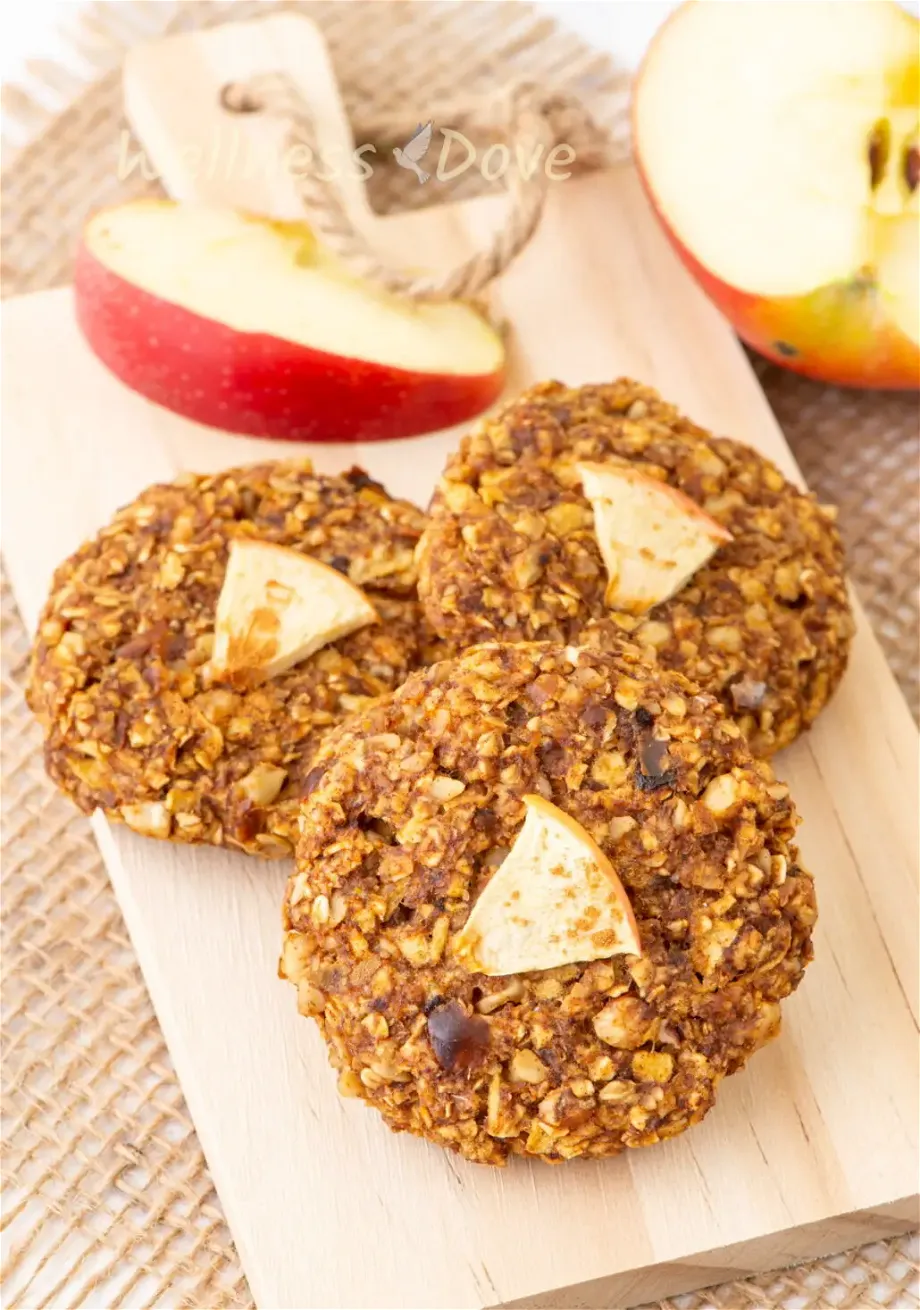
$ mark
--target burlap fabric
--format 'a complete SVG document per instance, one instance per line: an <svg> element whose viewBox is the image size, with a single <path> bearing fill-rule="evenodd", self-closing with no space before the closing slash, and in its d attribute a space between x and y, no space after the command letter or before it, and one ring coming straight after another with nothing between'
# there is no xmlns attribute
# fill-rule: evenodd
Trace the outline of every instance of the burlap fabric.
<svg viewBox="0 0 920 1310"><path fill-rule="evenodd" d="M21 695L28 639L5 586L2 611L3 923L3 1300L6 1307L245 1307L252 1301L126 932L87 823L53 792L42 773L39 739ZM76 235L86 214L100 204L156 187L138 174L119 182L115 162L122 123L117 65L125 46L169 28L191 27L265 10L265 4L201 2L141 4L130 0L91 7L69 34L90 84L47 65L35 68L33 94L5 87L7 122L33 139L6 155L3 182L3 292L9 296L66 282ZM463 92L488 91L512 81L550 81L581 100L623 140L624 82L607 61L520 3L331 2L286 6L307 11L324 29L358 134L373 141L375 117ZM812 384L758 362L755 366L809 482L823 498L839 504L854 580L913 709L917 699L918 426L916 397L849 393ZM678 1298L674 1308L769 1306L918 1306L916 1238L904 1237L816 1263ZM383 211L425 199L404 172L376 170L371 199ZM469 173L455 184L455 195L474 184Z"/></svg>

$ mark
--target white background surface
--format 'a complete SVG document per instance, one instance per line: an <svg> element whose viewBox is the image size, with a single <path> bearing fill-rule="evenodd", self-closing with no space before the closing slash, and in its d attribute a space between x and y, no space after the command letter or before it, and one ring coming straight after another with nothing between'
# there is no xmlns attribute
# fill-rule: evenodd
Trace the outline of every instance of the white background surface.
<svg viewBox="0 0 920 1310"><path fill-rule="evenodd" d="M57 25L79 9L80 5L72 0L21 0L14 6L7 6L0 22L0 76L5 80L23 77L25 61L31 58L60 58L67 47L59 38L56 32Z"/></svg>
<svg viewBox="0 0 920 1310"><path fill-rule="evenodd" d="M597 46L610 50L624 63L635 67L652 34L664 18L676 5L677 0L558 0L538 6ZM56 29L81 9L80 0L17 0L6 5L0 29L0 77L7 80L24 78L26 61L31 58L65 58L66 43L60 39Z"/></svg>
<svg viewBox="0 0 920 1310"><path fill-rule="evenodd" d="M677 7L678 0L556 0L537 5L597 47L609 50L625 65L635 67L654 32L670 11ZM25 61L30 58L61 58L66 48L55 29L81 8L80 0L8 0L0 26L0 75L4 80L23 77ZM904 7L915 13L920 9L920 0L900 0ZM795 0L755 0L759 3L791 3ZM721 0L722 3L749 3L753 0ZM844 5L849 0L835 0ZM120 0L107 0L116 5Z"/></svg>

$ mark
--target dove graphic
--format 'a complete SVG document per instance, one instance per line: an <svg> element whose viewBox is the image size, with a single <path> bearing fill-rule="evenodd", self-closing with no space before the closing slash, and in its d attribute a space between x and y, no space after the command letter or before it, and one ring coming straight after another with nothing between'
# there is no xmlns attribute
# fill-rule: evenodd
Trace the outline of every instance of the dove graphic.
<svg viewBox="0 0 920 1310"><path fill-rule="evenodd" d="M399 166L414 171L421 185L426 183L432 175L420 168L419 162L427 152L431 141L433 127L433 123L430 119L426 125L419 125L410 139L403 148L395 147L392 152L395 159Z"/></svg>

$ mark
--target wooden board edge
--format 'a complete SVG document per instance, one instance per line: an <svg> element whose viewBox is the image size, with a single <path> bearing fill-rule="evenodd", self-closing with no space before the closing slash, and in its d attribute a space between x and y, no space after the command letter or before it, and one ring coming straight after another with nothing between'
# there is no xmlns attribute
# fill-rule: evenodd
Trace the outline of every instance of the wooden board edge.
<svg viewBox="0 0 920 1310"><path fill-rule="evenodd" d="M886 1204L841 1215L834 1219L786 1229L680 1260L651 1265L530 1297L490 1306L488 1310L609 1310L613 1307L636 1306L774 1270L778 1272L794 1264L822 1258L873 1241L891 1239L916 1230L920 1224L920 1196L914 1194Z"/></svg>

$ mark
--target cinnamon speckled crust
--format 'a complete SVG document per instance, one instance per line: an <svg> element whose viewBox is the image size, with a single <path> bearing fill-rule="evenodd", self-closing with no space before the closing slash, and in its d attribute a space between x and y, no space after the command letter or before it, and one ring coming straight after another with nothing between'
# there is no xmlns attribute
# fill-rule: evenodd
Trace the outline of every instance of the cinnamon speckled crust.
<svg viewBox="0 0 920 1310"><path fill-rule="evenodd" d="M339 477L318 476L306 460L258 464L207 476L190 475L148 489L58 568L40 623L32 659L29 700L45 731L45 760L50 777L86 812L98 808L150 836L231 846L268 857L292 853L300 788L322 732L402 681L410 669L424 661L430 641L415 594L414 551L425 517L407 502L394 501L359 469ZM382 620L326 647L277 678L243 693L211 680L208 673L216 607L231 539L253 537L301 550L344 572L373 602Z"/></svg>
<svg viewBox="0 0 920 1310"><path fill-rule="evenodd" d="M766 756L788 744L819 714L844 673L853 626L843 573L842 545L831 512L792 486L770 462L745 445L703 432L649 388L623 378L612 384L570 389L552 382L537 386L479 425L449 460L433 500L430 521L419 546L419 591L434 629L461 645L486 640L591 640L600 647L624 630L657 652L659 662L688 676L721 699L746 732L755 754ZM681 490L733 533L733 541L719 550L677 595L640 618L609 611L604 604L606 574L595 536L592 508L582 491L576 463L621 459Z"/></svg>
<svg viewBox="0 0 920 1310"><path fill-rule="evenodd" d="M296 859L284 904L285 939L279 972L297 985L299 1009L317 1019L344 1092L375 1105L393 1130L411 1130L480 1163L501 1164L514 1153L553 1162L579 1156L604 1156L676 1135L709 1111L718 1083L779 1030L779 1002L795 988L809 959L816 912L812 878L798 863L793 803L767 763L753 760L738 726L681 676L652 667L638 648L622 643L607 654L546 644L482 645L427 669L326 737L309 777ZM615 865L635 911L644 953L506 977L467 973L453 954L452 940L522 827L526 793L544 795L583 825Z"/></svg>

